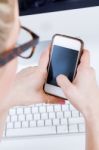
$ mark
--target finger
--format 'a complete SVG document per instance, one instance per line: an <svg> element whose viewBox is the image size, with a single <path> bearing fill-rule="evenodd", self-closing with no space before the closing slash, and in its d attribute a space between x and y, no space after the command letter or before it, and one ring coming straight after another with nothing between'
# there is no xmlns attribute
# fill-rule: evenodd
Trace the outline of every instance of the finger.
<svg viewBox="0 0 99 150"><path fill-rule="evenodd" d="M91 66L90 65L90 54L88 50L84 50L81 58L81 63L79 64L85 67Z"/></svg>
<svg viewBox="0 0 99 150"><path fill-rule="evenodd" d="M39 68L46 70L47 68L49 59L50 49L51 46L49 45L47 49L45 49L43 53L41 55L39 63Z"/></svg>
<svg viewBox="0 0 99 150"><path fill-rule="evenodd" d="M75 86L69 81L67 77L63 75L59 75L57 78L57 82L60 87L61 87L63 91L66 96L67 99L71 99L69 100L75 99L76 95L75 94L76 89L75 91Z"/></svg>
<svg viewBox="0 0 99 150"><path fill-rule="evenodd" d="M45 94L46 103L49 104L61 104L61 105L65 104L66 100L64 100L64 99L53 96Z"/></svg>

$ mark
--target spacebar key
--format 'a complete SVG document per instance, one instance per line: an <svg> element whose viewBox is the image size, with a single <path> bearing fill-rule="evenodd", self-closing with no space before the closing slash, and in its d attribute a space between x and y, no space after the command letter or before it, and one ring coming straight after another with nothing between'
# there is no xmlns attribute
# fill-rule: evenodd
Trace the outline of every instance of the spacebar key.
<svg viewBox="0 0 99 150"><path fill-rule="evenodd" d="M28 128L14 129L7 129L6 136L7 137L13 137L28 136L43 135L52 134L56 134L56 127L52 126L47 126L49 127L42 127L32 128Z"/></svg>

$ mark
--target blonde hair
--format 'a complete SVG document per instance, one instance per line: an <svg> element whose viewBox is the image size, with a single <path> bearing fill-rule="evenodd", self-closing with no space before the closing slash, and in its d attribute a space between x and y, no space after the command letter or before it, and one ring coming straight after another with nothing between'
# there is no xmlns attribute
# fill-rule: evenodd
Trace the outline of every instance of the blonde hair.
<svg viewBox="0 0 99 150"><path fill-rule="evenodd" d="M13 26L14 21L15 17L15 12L14 14L15 8L15 1L17 0L0 0L0 53L5 50L6 47L6 43L9 37L9 35Z"/></svg>

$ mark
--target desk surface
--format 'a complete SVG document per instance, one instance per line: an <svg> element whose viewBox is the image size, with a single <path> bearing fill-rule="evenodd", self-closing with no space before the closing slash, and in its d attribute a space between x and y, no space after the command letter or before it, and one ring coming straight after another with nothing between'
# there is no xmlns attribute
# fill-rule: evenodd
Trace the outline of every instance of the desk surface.
<svg viewBox="0 0 99 150"><path fill-rule="evenodd" d="M25 16L20 18L21 19L21 23L35 32L39 35L40 35L40 39L41 41L46 40L51 40L52 36L57 33L64 34L72 36L82 38L85 44L85 48L90 50L91 54L91 63L93 67L94 67L96 71L97 79L99 82L99 71L98 67L99 61L98 57L99 55L99 22L98 18L99 12L99 6L96 7L92 7L88 8L78 9L73 10L56 12L50 13L46 13L42 14Z"/></svg>
<svg viewBox="0 0 99 150"><path fill-rule="evenodd" d="M69 35L73 36L80 37L84 40L86 45L91 44L93 45L97 43L98 45L99 33L99 23L98 19L99 11L99 6L95 7L91 7L89 8L77 9L73 10L56 12L50 13L46 13L42 14L25 16L20 18L21 20L22 25L24 25L29 28L36 32L39 36L40 35L41 40L47 40L52 38L53 34L57 33Z"/></svg>

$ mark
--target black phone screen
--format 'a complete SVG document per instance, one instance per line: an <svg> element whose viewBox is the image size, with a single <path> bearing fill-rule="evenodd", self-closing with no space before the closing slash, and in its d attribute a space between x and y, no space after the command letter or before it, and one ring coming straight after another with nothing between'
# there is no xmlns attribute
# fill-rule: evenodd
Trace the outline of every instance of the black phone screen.
<svg viewBox="0 0 99 150"><path fill-rule="evenodd" d="M55 45L53 45L53 50L50 63L49 67L49 71L48 76L47 83L55 86L58 86L56 81L56 77L61 74L66 75L71 82L73 79L75 69L78 56L78 54L79 52L75 50L59 46Z"/></svg>

